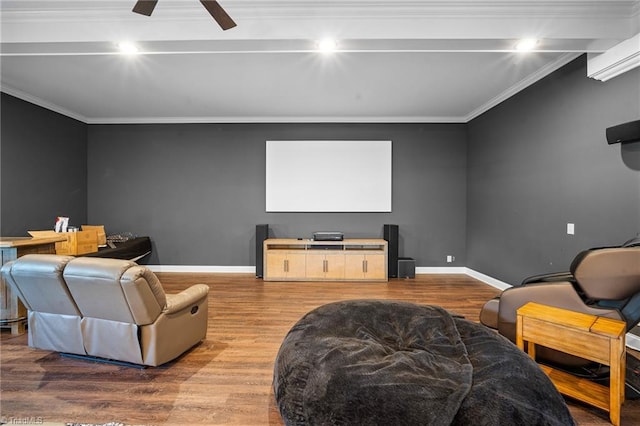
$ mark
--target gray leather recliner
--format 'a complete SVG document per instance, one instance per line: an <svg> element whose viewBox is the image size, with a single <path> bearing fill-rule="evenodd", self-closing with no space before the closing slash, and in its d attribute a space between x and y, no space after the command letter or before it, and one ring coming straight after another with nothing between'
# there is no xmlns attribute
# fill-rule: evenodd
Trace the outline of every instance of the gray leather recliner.
<svg viewBox="0 0 640 426"><path fill-rule="evenodd" d="M196 284L177 294L166 294L154 273L147 268L126 260L35 254L21 257L2 266L2 276L16 292L28 310L28 343L31 347L79 355L84 355L142 365L158 366L174 359L206 337L208 316L208 285Z"/></svg>

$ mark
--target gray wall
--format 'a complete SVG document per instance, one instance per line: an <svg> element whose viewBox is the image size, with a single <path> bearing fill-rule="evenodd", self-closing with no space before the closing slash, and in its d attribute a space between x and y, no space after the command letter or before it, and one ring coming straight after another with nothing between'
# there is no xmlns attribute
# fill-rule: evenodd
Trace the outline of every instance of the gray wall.
<svg viewBox="0 0 640 426"><path fill-rule="evenodd" d="M398 224L400 231L400 254L415 258L418 266L465 265L466 205L466 126L460 124L149 124L145 125L90 125L88 135L88 213L91 223L105 223L108 233L127 232L152 236L155 250L148 264L246 266L255 264L255 224L268 223L275 237L310 237L315 230L340 230L348 237L381 237L384 223ZM393 213L265 213L265 140L293 140L304 139L393 140ZM309 159L309 173L331 173L331 166L315 164ZM457 256L455 264L446 264L447 253Z"/></svg>
<svg viewBox="0 0 640 426"><path fill-rule="evenodd" d="M0 230L2 236L28 236L27 231L33 229L53 229L56 216L69 216L71 224L80 225L87 222L87 173L86 150L87 125L81 122L2 93L0 97L0 182Z"/></svg>
<svg viewBox="0 0 640 426"><path fill-rule="evenodd" d="M106 224L108 234L128 231L153 237L155 251L148 263L170 265L254 266L255 223L269 223L275 237L308 237L315 230L343 230L348 237L381 237L383 223L397 223L400 227L400 254L416 258L417 266L464 266L513 284L530 274L566 269L576 252L588 247L619 244L640 231L640 143L607 146L604 136L605 127L640 118L640 70L634 70L605 83L587 79L585 58L580 58L467 124L280 124L86 125L2 93L1 107L1 223L3 235L25 235L28 229L52 227L55 215L69 215L74 223ZM393 141L393 213L266 213L264 209L264 142L269 139L377 139ZM566 222L576 223L576 236L566 235ZM309 168L330 173L330 167L316 167L310 158ZM454 264L444 263L448 253L457 256Z"/></svg>
<svg viewBox="0 0 640 426"><path fill-rule="evenodd" d="M605 128L640 118L640 70L636 69L604 83L586 77L586 60L583 56L469 123L468 164L467 267L512 284L518 283L526 276L538 273L567 270L570 262L578 251L591 247L620 244L640 231L640 143L608 145L605 138ZM575 236L568 235L565 228L568 222L575 223Z"/></svg>

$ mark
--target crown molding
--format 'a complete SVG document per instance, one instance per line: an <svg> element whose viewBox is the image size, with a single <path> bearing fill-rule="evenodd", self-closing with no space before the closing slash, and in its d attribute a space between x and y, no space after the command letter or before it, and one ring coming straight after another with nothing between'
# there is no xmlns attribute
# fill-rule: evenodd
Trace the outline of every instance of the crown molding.
<svg viewBox="0 0 640 426"><path fill-rule="evenodd" d="M379 117L311 116L291 116L273 117L269 116L209 117L87 117L26 93L4 84L0 87L1 92L87 124L202 124L213 123L217 124L230 123L312 123L466 123L466 117L435 117L421 116Z"/></svg>
<svg viewBox="0 0 640 426"><path fill-rule="evenodd" d="M193 124L216 123L467 123L570 62L580 56L583 53L566 53L517 83L474 110L465 116L386 116L382 117L362 116L358 117L346 116L259 116L189 117L87 117L7 86L2 86L3 92L37 105L88 124Z"/></svg>
<svg viewBox="0 0 640 426"><path fill-rule="evenodd" d="M465 117L464 122L468 122L494 107L550 74L582 55L582 53L567 53L562 55L554 61L548 63L531 74L527 78L520 81L473 111L469 115Z"/></svg>
<svg viewBox="0 0 640 426"><path fill-rule="evenodd" d="M522 33L547 23L545 52L564 52L561 57L464 115L451 117L408 116L394 117L293 116L213 117L87 117L5 85L2 90L9 94L88 124L137 123L295 123L314 122L465 123L492 108L585 52L600 53L633 35L634 22L640 22L640 1L562 1L501 0L493 1L440 1L420 0L391 2L379 0L363 0L312 2L305 0L221 0L222 7L244 24L229 32L222 32L214 25L197 0L161 0L151 19L131 12L135 0L1 0L2 41L0 56L115 55L115 43L123 34L147 44L148 54L215 53L281 53L314 51L315 37L327 28L343 30L339 35L347 52L507 52Z"/></svg>
<svg viewBox="0 0 640 426"><path fill-rule="evenodd" d="M76 120L84 123L88 123L88 118L82 115L64 108L52 103L31 95L23 91L14 88L3 83L0 87L0 91L7 94L28 102Z"/></svg>
<svg viewBox="0 0 640 426"><path fill-rule="evenodd" d="M214 123L218 124L231 123L279 123L283 124L292 123L465 123L465 117L407 116L384 116L380 117L366 116L278 116L274 117L270 116L224 116L221 117L124 117L91 118L85 121L88 124L199 124Z"/></svg>

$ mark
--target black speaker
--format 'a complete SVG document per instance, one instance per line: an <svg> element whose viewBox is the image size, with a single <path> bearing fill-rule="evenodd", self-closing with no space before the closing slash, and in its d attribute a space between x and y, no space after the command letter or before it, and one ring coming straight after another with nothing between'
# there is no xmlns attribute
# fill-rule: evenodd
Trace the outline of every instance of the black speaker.
<svg viewBox="0 0 640 426"><path fill-rule="evenodd" d="M610 127L606 129L606 136L608 144L623 143L629 142L640 141L640 120L637 120Z"/></svg>
<svg viewBox="0 0 640 426"><path fill-rule="evenodd" d="M263 244L265 240L269 238L269 225L265 224L257 224L256 227L255 239L256 249L256 278L262 278L264 273L263 269L264 265Z"/></svg>
<svg viewBox="0 0 640 426"><path fill-rule="evenodd" d="M383 237L388 243L388 278L398 278L398 266L399 244L399 229L398 225L385 224L383 228Z"/></svg>
<svg viewBox="0 0 640 426"><path fill-rule="evenodd" d="M415 261L413 258L403 257L398 258L398 278L415 278Z"/></svg>

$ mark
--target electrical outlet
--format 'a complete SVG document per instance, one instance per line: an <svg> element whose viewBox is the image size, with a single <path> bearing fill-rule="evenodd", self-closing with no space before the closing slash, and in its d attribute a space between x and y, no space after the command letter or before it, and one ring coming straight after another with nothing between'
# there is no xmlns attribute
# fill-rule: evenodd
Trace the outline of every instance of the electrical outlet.
<svg viewBox="0 0 640 426"><path fill-rule="evenodd" d="M447 263L451 263L451 262L455 261L455 256L451 255L447 255Z"/></svg>

